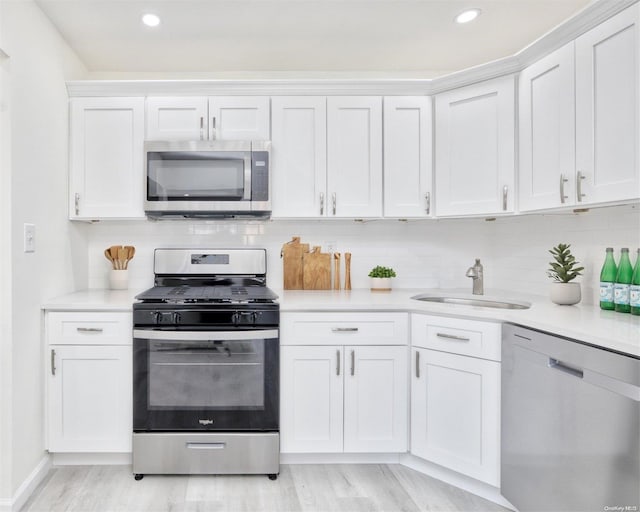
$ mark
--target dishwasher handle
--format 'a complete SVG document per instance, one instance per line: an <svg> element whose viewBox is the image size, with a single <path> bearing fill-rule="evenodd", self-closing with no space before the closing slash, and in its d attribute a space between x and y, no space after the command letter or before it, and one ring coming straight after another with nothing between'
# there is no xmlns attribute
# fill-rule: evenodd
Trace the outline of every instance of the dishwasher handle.
<svg viewBox="0 0 640 512"><path fill-rule="evenodd" d="M548 367L568 374L581 379L584 377L584 372L583 370L566 364L557 359L550 357L548 361Z"/></svg>

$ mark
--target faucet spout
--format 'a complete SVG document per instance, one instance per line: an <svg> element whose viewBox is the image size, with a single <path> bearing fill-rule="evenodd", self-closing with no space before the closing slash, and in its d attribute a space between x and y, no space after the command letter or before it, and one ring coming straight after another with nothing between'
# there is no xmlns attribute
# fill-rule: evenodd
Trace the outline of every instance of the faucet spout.
<svg viewBox="0 0 640 512"><path fill-rule="evenodd" d="M483 268L480 262L480 259L475 259L475 264L467 270L465 275L473 279L472 292L475 295L483 295Z"/></svg>

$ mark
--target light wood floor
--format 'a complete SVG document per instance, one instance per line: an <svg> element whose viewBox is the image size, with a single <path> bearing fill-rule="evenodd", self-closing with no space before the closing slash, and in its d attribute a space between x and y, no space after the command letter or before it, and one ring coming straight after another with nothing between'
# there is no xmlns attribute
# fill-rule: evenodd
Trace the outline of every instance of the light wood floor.
<svg viewBox="0 0 640 512"><path fill-rule="evenodd" d="M21 511L76 511L81 512L132 511L273 512L378 512L474 511L483 512L508 510L495 504L400 465L368 464L342 465L282 465L279 478L274 482L263 476L146 476L140 481L134 481L130 466L77 466L52 469Z"/></svg>

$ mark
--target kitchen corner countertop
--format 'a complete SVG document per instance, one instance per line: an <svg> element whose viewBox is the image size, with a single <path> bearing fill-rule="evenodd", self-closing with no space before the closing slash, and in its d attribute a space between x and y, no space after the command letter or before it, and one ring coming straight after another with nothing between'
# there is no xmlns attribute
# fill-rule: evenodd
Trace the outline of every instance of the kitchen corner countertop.
<svg viewBox="0 0 640 512"><path fill-rule="evenodd" d="M394 311L438 315L497 322L507 322L528 327L640 358L640 316L603 311L596 305L559 306L552 303L547 297L496 291L490 291L482 296L473 296L466 290L412 289L395 289L389 292L372 292L368 289L318 291L276 290L282 312L363 311ZM144 290L113 290L91 289L64 295L50 300L41 307L47 311L131 311L135 296ZM513 310L455 304L422 302L410 298L415 295L423 293L490 300L525 302L531 303L531 309Z"/></svg>
<svg viewBox="0 0 640 512"><path fill-rule="evenodd" d="M367 288L348 291L309 291L275 290L278 294L282 312L323 311L402 311L517 324L600 347L624 353L640 358L640 316L601 310L598 305L588 305L562 306L552 303L548 297L518 294L510 292L492 291L482 296L472 295L466 290L410 289L395 289L389 292L372 292ZM442 303L422 302L410 297L425 293L431 295L441 295L502 301L531 302L530 309L516 310Z"/></svg>

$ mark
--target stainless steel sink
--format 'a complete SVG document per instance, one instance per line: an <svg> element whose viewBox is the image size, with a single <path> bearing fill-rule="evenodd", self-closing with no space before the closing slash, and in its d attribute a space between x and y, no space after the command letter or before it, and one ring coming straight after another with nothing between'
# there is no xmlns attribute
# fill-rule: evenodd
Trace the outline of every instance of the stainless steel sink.
<svg viewBox="0 0 640 512"><path fill-rule="evenodd" d="M440 296L425 294L419 294L412 297L412 299L427 302L442 303L492 308L505 309L529 309L532 305L527 302L503 301L494 299L474 298L447 296Z"/></svg>

